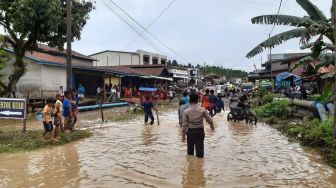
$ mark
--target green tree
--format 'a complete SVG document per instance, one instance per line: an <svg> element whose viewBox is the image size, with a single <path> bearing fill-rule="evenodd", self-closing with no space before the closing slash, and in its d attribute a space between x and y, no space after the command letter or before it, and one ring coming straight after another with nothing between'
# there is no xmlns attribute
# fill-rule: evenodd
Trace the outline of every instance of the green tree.
<svg viewBox="0 0 336 188"><path fill-rule="evenodd" d="M4 41L4 37L2 36L0 36L0 80L4 76L1 72L6 66L6 65L9 60L9 55L5 49L5 43L2 41ZM3 89L0 86L0 93L1 93Z"/></svg>
<svg viewBox="0 0 336 188"><path fill-rule="evenodd" d="M178 66L179 65L177 61L175 60L172 61L172 66Z"/></svg>
<svg viewBox="0 0 336 188"><path fill-rule="evenodd" d="M12 88L15 88L19 80L25 72L26 66L23 60L26 52L38 50L37 44L38 42L45 43L53 47L57 47L62 49L66 40L66 0L0 0L0 25L4 28L6 35L4 35L4 42L10 46L13 50L15 58L13 65L13 70L10 74L6 83L3 79L0 82L0 87L2 91L0 95L5 96L9 96ZM72 0L72 38L80 39L81 35L81 31L85 25L89 17L89 13L93 8L93 4L90 2Z"/></svg>
<svg viewBox="0 0 336 188"><path fill-rule="evenodd" d="M335 44L333 33L333 26L332 19L328 19L322 11L315 5L309 0L295 0L306 12L308 16L301 17L289 15L264 15L255 17L251 20L253 24L265 24L274 25L272 24L281 25L296 27L288 31L283 32L273 36L259 44L246 55L248 59L249 58L253 57L268 48L272 48L285 42L288 40L296 38L300 38L300 42L303 46L302 45L301 49L310 48L312 49L312 57L317 59L320 55L321 51L326 49L333 50L334 42ZM318 37L316 41L310 42L316 36ZM326 42L322 40L328 40Z"/></svg>

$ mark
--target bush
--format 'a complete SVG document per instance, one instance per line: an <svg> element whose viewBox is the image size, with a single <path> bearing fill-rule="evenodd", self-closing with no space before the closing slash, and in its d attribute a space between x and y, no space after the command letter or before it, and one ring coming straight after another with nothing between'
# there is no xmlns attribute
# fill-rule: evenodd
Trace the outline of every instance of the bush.
<svg viewBox="0 0 336 188"><path fill-rule="evenodd" d="M336 147L336 140L333 135L333 121L331 118L327 121L323 122L317 119L310 121L304 125L299 125L291 126L288 130L288 134L292 136L295 136L300 135L298 138L306 145L314 147Z"/></svg>
<svg viewBox="0 0 336 188"><path fill-rule="evenodd" d="M275 94L270 92L262 92L261 104L263 105L267 104L272 103L273 99L276 98L281 98L283 97L279 94Z"/></svg>
<svg viewBox="0 0 336 188"><path fill-rule="evenodd" d="M276 100L262 106L255 108L255 113L256 111L257 116L262 117L271 117L284 118L288 117L288 114L287 109L289 106L289 105L288 101L282 100Z"/></svg>
<svg viewBox="0 0 336 188"><path fill-rule="evenodd" d="M292 125L291 124L286 133L290 136L294 137L300 141L303 145L318 148L323 156L327 159L328 162L334 166L336 166L336 139L334 138L333 131L333 121L331 117L328 121L323 122L317 119L315 119L303 124Z"/></svg>

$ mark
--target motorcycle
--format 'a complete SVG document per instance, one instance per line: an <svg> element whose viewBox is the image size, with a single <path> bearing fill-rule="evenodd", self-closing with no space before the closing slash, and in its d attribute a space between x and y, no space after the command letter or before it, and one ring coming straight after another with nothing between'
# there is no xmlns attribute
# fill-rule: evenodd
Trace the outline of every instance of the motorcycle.
<svg viewBox="0 0 336 188"><path fill-rule="evenodd" d="M250 106L249 104L245 104L244 107L234 107L230 106L230 111L227 116L227 121L232 121L236 122L237 121L241 121L245 120L248 124L256 125L257 123L257 119L255 115L250 111Z"/></svg>

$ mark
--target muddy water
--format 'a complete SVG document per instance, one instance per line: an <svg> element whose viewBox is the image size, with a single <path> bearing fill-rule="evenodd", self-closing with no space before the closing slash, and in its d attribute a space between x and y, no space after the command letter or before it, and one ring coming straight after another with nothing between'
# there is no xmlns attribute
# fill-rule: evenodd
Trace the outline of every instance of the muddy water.
<svg viewBox="0 0 336 188"><path fill-rule="evenodd" d="M243 123L230 123L226 122L224 113L215 117L216 130L213 134L207 127L205 145L205 159L200 159L186 156L186 145L180 141L181 132L177 124L177 116L175 112L161 114L161 126L143 125L142 119L121 123L107 123L102 125L94 121L88 121L94 129L94 134L91 138L75 143L51 149L18 154L0 155L0 187L187 187L321 187L336 187L336 176L333 169L322 163L319 157L303 150L298 144L289 142L286 138L277 131L264 124L259 124L255 126L250 126Z"/></svg>

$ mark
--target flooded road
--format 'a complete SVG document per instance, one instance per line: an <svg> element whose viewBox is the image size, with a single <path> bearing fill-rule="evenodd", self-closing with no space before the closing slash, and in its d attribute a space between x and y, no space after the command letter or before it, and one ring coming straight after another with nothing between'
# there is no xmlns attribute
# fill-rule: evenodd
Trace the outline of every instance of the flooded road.
<svg viewBox="0 0 336 188"><path fill-rule="evenodd" d="M205 159L200 159L186 156L186 144L181 142L181 131L178 125L176 112L167 112L160 116L161 125L143 125L143 120L139 119L121 123L106 123L102 125L96 121L87 122L91 127L95 127L93 137L74 143L52 149L40 150L28 153L10 154L0 154L0 187L187 187L315 187L336 187L336 179L335 170L321 162L320 157L305 151L298 144L289 142L286 137L274 129L264 124L253 126L242 123L235 123L227 122L224 113L220 114L215 117L216 128L213 134L207 125L206 129L205 150Z"/></svg>

